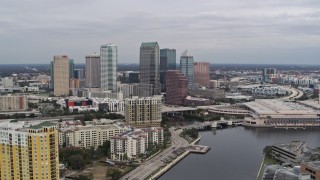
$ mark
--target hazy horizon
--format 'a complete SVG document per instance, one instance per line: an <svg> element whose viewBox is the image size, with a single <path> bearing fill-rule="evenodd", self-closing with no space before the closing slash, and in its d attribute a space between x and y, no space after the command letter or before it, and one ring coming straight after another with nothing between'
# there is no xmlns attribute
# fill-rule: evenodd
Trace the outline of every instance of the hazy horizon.
<svg viewBox="0 0 320 180"><path fill-rule="evenodd" d="M108 1L98 0L94 1L76 0L67 1L57 0L42 1L38 0L28 0L24 1L13 0L2 2L0 8L0 64L46 64L53 59L54 55L67 55L77 63L84 63L85 56L99 51L100 45L110 43L118 45L119 53L119 63L127 64L139 62L139 49L142 42L155 41L159 43L160 48L177 48L177 63L182 52L186 49L190 51L196 61L205 61L215 64L223 63L232 64L318 64L320 57L320 2L316 0L271 0L267 1L245 0L241 1L235 0L203 0L199 1L193 0L162 1L138 0Z"/></svg>

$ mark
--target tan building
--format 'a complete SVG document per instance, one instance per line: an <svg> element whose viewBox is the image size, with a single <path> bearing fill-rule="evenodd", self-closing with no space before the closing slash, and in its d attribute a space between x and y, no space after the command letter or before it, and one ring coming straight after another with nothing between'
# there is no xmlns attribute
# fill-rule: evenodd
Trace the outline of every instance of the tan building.
<svg viewBox="0 0 320 180"><path fill-rule="evenodd" d="M71 89L75 88L79 88L80 86L80 80L78 79L73 78L69 80L71 81L70 82L69 86Z"/></svg>
<svg viewBox="0 0 320 180"><path fill-rule="evenodd" d="M54 94L55 96L59 96L68 95L69 93L69 75L70 77L69 69L70 71L69 64L69 60L68 56L64 55L60 56L54 56L53 67L53 78L54 84L53 82Z"/></svg>
<svg viewBox="0 0 320 180"><path fill-rule="evenodd" d="M68 147L71 146L75 147L88 148L92 147L97 148L112 137L114 136L122 133L129 130L129 128L121 125L111 124L107 124L109 125L94 125L80 126L76 126L65 128L59 128L59 145Z"/></svg>
<svg viewBox="0 0 320 180"><path fill-rule="evenodd" d="M126 98L125 101L125 121L130 124L138 128L142 127L159 126L161 122L162 118L161 110L162 106L162 97L158 95L151 97L146 97L140 98L136 96L131 98Z"/></svg>
<svg viewBox="0 0 320 180"><path fill-rule="evenodd" d="M24 111L28 108L27 103L27 97L25 96L0 96L0 112L3 111Z"/></svg>
<svg viewBox="0 0 320 180"><path fill-rule="evenodd" d="M210 64L207 62L195 62L194 65L194 80L199 86L204 87L208 87L210 79Z"/></svg>
<svg viewBox="0 0 320 180"><path fill-rule="evenodd" d="M1 142L0 147L1 151L0 156L1 161L0 166L0 179L3 180L39 180L59 180L59 164L58 141L58 136L56 128L49 122L45 122L32 127L19 129L7 128L0 128L0 138Z"/></svg>
<svg viewBox="0 0 320 180"><path fill-rule="evenodd" d="M300 169L302 173L305 173L310 174L311 178L312 179L316 180L320 180L320 161L313 161L309 162L302 162L300 165Z"/></svg>

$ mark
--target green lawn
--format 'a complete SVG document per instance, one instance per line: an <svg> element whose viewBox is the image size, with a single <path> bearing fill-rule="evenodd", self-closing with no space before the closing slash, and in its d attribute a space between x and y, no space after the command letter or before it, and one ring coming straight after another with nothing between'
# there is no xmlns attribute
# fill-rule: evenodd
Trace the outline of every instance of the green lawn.
<svg viewBox="0 0 320 180"><path fill-rule="evenodd" d="M257 180L260 180L262 177L264 171L264 167L263 169L264 165L267 165L278 164L280 163L276 161L276 160L265 157L263 161L263 163L262 167L259 172L259 176L258 174Z"/></svg>

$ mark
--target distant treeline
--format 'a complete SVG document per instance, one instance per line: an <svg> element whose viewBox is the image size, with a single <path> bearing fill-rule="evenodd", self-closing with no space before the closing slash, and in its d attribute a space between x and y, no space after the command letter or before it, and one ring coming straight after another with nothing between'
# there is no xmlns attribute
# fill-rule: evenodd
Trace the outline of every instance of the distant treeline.
<svg viewBox="0 0 320 180"><path fill-rule="evenodd" d="M211 70L262 70L265 68L275 68L279 70L296 70L305 71L314 70L318 70L320 69L320 65L301 65L271 64L211 64ZM48 61L48 64L0 64L0 77L4 77L9 76L14 73L18 74L21 73L35 73L39 72L49 74L50 69L50 65ZM134 63L130 64L118 64L118 71L139 71L139 64L137 63ZM75 64L75 69L79 68L83 69L85 68L85 64ZM177 61L177 68L179 68L179 61ZM38 71L31 70L34 68L38 69L36 70Z"/></svg>

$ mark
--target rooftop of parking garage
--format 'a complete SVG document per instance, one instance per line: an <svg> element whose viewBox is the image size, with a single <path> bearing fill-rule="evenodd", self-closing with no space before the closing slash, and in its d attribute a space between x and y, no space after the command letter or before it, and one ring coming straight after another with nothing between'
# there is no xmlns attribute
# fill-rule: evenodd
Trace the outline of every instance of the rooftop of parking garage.
<svg viewBox="0 0 320 180"><path fill-rule="evenodd" d="M277 99L257 99L256 101L244 103L245 106L255 112L256 114L261 115L315 115L319 113L319 111L317 111L311 108L298 103L292 102L287 102Z"/></svg>
<svg viewBox="0 0 320 180"><path fill-rule="evenodd" d="M319 101L309 100L305 100L307 101L302 101L298 102L300 103L313 108L318 109L320 110L320 105Z"/></svg>

